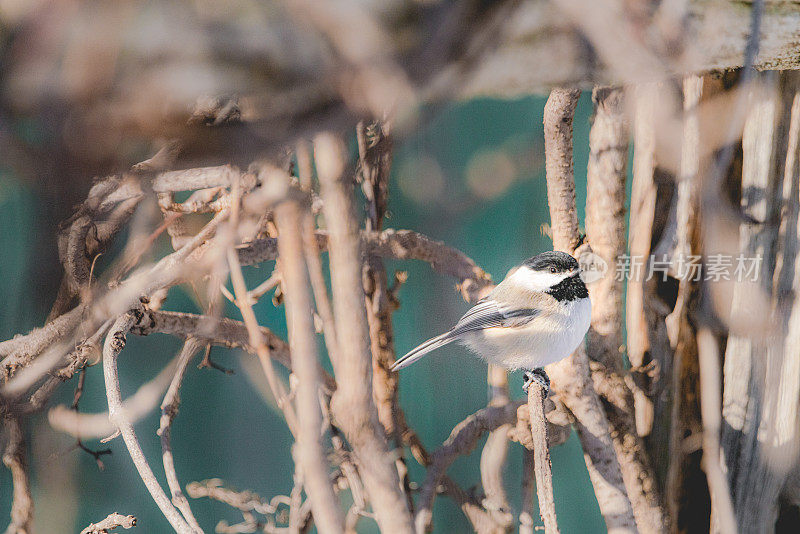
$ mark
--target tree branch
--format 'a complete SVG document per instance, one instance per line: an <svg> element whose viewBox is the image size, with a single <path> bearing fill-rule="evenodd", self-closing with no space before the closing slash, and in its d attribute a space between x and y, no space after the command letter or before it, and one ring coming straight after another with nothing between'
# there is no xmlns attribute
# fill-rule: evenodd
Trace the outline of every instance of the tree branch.
<svg viewBox="0 0 800 534"><path fill-rule="evenodd" d="M404 260L409 259L424 261L430 264L435 271L455 278L459 281L461 293L468 302L475 302L488 291L492 284L491 277L463 253L438 241L433 240L415 231L387 229L381 232L365 232L361 234L367 254L371 254L387 258ZM237 254L242 265L251 265L277 259L277 241L273 238L256 239L248 244L237 248ZM322 250L328 250L328 236L325 232L317 231L318 246Z"/></svg>
<svg viewBox="0 0 800 534"><path fill-rule="evenodd" d="M181 534L193 534L192 529L173 505L156 479L146 459L136 436L134 430L123 409L117 367L117 357L126 344L126 334L136 321L133 313L129 312L124 314L117 319L111 328L106 338L103 350L103 367L109 410L109 419L117 428L121 434L131 457L141 478L154 500L174 529Z"/></svg>
<svg viewBox="0 0 800 534"><path fill-rule="evenodd" d="M3 457L3 464L11 470L13 489L13 499L11 509L11 522L6 530L6 534L32 534L34 506L31 490L25 437L23 428L19 419L7 417L5 423L7 438L7 442Z"/></svg>
<svg viewBox="0 0 800 534"><path fill-rule="evenodd" d="M378 418L372 392L372 374L370 344L362 281L362 250L352 203L352 188L345 182L343 149L336 138L327 134L316 137L314 146L325 216L330 232L330 246L329 253L337 332L341 362L333 364L339 387L332 400L332 410L353 448L360 473L371 499L378 523L382 530L396 532L412 532L412 524L405 497L400 489L399 478Z"/></svg>
<svg viewBox="0 0 800 534"><path fill-rule="evenodd" d="M484 501L487 509L495 512L494 517L502 517L503 521L499 526L505 530L509 529L513 522L513 517L504 485L504 474L508 453L510 424L492 431L489 435L481 453L480 462L481 483L486 497ZM508 389L508 371L504 368L489 364L487 372L487 380L490 394L489 405L498 406L505 404L510 401Z"/></svg>
<svg viewBox="0 0 800 534"><path fill-rule="evenodd" d="M529 385L527 402L530 418L530 425L533 442L533 449L534 471L536 482L536 488L540 514L544 524L546 534L558 534L559 530L556 516L550 456L546 422L544 409L545 395L543 388L539 384L534 382ZM531 475L526 472L523 477Z"/></svg>
<svg viewBox="0 0 800 534"><path fill-rule="evenodd" d="M609 267L604 276L588 286L592 303L592 319L587 341L587 356L596 363L592 364L592 377L596 390L601 393L612 430L611 435L639 531L646 534L664 532L666 525L655 477L643 444L636 430L633 407L633 397L622 375L623 363L621 348L624 344L622 326L622 281L612 269L625 252L625 190L629 136L624 106L624 91L620 88L607 88L595 87L592 94L595 110L589 138L590 154L587 175L586 229L592 252L600 257Z"/></svg>
<svg viewBox="0 0 800 534"><path fill-rule="evenodd" d="M631 504L628 498L610 435L609 425L599 399L591 383L588 360L581 346L571 357L551 366L549 371L554 387L559 393L565 405L574 415L586 462L599 504L609 530L634 532L636 528ZM572 155L572 122L580 91L557 89L552 92L545 107L544 122L547 186L554 248L572 253L580 240L575 197Z"/></svg>
<svg viewBox="0 0 800 534"><path fill-rule="evenodd" d="M517 418L517 403L508 403L502 406L493 407L489 406L471 415L454 427L448 439L432 454L425 480L421 487L415 519L416 534L423 534L428 530L432 517L433 504L439 486L449 467L459 456L466 455L474 449L482 435L492 431L504 425L513 425Z"/></svg>
<svg viewBox="0 0 800 534"><path fill-rule="evenodd" d="M130 515L126 516L116 513L112 513L100 522L91 524L82 530L80 534L108 534L110 531L120 527L127 530L136 526L137 520L134 516Z"/></svg>
<svg viewBox="0 0 800 534"><path fill-rule="evenodd" d="M167 480L172 496L172 501L192 528L198 532L203 532L192 512L188 501L182 491L175 467L171 445L171 430L174 419L177 415L180 403L179 391L187 368L193 356L204 347L205 343L193 338L188 338L178 356L177 367L172 380L161 404L161 415L159 428L157 434L161 437L162 459Z"/></svg>
<svg viewBox="0 0 800 534"><path fill-rule="evenodd" d="M306 491L309 497L316 526L319 531L325 533L343 533L344 520L339 501L330 482L329 469L320 438L322 415L320 411L320 375L318 371L317 350L312 314L312 301L309 292L309 278L303 254L302 227L303 216L297 202L289 200L281 203L275 208L275 219L279 234L278 244L283 270L283 282L293 373L298 380L296 405L298 415L296 428L297 444L296 456L302 472Z"/></svg>
<svg viewBox="0 0 800 534"><path fill-rule="evenodd" d="M48 421L53 428L83 440L105 438L117 431L117 426L111 419L109 412L87 413L78 412L65 405L58 405L48 411ZM131 395L121 403L120 409L124 411L127 421L131 424L135 424L157 407L163 393L167 388L175 372L176 362L179 358L175 358L151 380L141 386Z"/></svg>

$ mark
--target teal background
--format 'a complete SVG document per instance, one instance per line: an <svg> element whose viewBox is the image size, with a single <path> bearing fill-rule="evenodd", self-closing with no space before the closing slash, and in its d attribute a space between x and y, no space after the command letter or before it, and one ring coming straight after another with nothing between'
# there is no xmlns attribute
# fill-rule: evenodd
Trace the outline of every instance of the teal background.
<svg viewBox="0 0 800 534"><path fill-rule="evenodd" d="M396 139L387 227L413 229L463 250L497 280L521 260L552 246L541 225L548 223L542 129L543 97L507 101L479 100L450 105L436 111L410 135ZM236 371L232 376L191 366L182 389L182 406L172 434L177 473L183 483L219 476L233 487L252 490L265 497L288 493L292 487L291 440L281 416L257 389L258 373L245 361L251 357L238 351L214 349L211 356L219 363ZM169 527L142 485L121 440L111 442L112 455L102 457L106 468L100 471L92 457L73 448L74 440L48 428L45 413L34 418L30 430L37 532L74 532L114 511L138 517L137 532L169 532ZM438 447L458 422L487 404L486 365L455 345L441 349L401 374L401 402L408 420L430 451ZM0 167L0 207L6 218L0 226L0 336L4 339L42 324L52 302L38 298L32 272L37 264L34 244L41 229L41 194ZM453 280L433 273L427 264L391 261L386 268L409 271L409 279L400 291L401 307L394 316L396 350L402 353L451 326L466 309ZM605 532L575 433L567 443L552 450L556 505L559 523L563 533ZM132 336L120 360L123 395L129 395L153 377L175 354L181 343L164 335L144 338ZM575 117L575 168L581 221L585 202L585 181L591 101L583 95ZM469 525L458 508L444 496L436 499L434 514L436 533L469 532ZM157 436L158 414L154 412L135 427L157 477L164 481ZM225 505L203 499L190 503L205 531L212 532L218 520L239 521L242 516ZM89 368L81 411L96 412L106 409L101 366ZM480 445L473 454L456 462L448 473L466 489L479 484ZM518 511L523 462L520 445L512 444L506 471L509 494L514 509ZM285 337L284 311L265 298L255 308L260 321ZM0 527L7 521L10 506L10 475L4 468L0 470ZM168 309L198 311L191 294L181 289L171 291ZM272 265L266 265L245 271L251 288L269 275ZM70 404L75 381L64 386L52 403ZM521 376L516 372L509 380L513 397L521 397ZM411 460L411 478L421 484L425 472ZM362 520L360 531L376 531L371 520ZM90 447L99 448L99 442L87 442ZM239 318L231 308L228 315Z"/></svg>

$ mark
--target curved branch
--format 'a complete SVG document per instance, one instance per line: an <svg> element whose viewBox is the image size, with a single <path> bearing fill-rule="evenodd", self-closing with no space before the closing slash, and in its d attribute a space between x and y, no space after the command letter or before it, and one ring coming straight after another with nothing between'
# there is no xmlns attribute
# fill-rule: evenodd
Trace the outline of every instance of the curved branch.
<svg viewBox="0 0 800 534"><path fill-rule="evenodd" d="M139 474L152 497L174 529L180 534L193 534L193 530L187 523L171 502L156 479L147 461L136 436L132 425L128 419L122 406L121 394L117 366L117 357L126 344L126 334L135 323L135 318L133 313L128 312L119 317L115 322L106 338L103 350L103 367L109 410L109 420L114 424L121 434Z"/></svg>
<svg viewBox="0 0 800 534"><path fill-rule="evenodd" d="M428 262L437 272L454 277L459 281L464 298L471 303L479 299L492 285L491 276L475 264L475 262L463 253L438 241L433 240L415 231L389 229L379 232L362 232L361 236L367 253L387 258L405 260L418 260ZM265 238L252 241L244 246L237 248L238 257L242 265L250 265L277 259L277 240L273 238ZM319 248L325 251L328 247L328 234L317 230L316 235Z"/></svg>
<svg viewBox="0 0 800 534"><path fill-rule="evenodd" d="M82 440L104 438L113 434L117 431L117 427L111 420L109 412L89 413L78 412L65 405L59 405L52 408L48 413L48 422L55 429L73 436ZM169 384L175 371L176 359L174 359L151 380L140 387L136 392L121 403L121 407L129 423L135 424L155 409L163 393Z"/></svg>
<svg viewBox="0 0 800 534"><path fill-rule="evenodd" d="M494 511L503 519L501 527L506 530L510 528L513 521L513 517L505 488L504 473L507 461L509 446L509 431L511 430L510 425L498 429L490 433L482 450L480 460L480 466L481 482L485 496L484 502L487 509ZM490 405L495 406L502 405L509 402L508 377L508 371L504 368L489 364L487 374L487 380L490 392Z"/></svg>
<svg viewBox="0 0 800 534"><path fill-rule="evenodd" d="M468 454L476 447L479 440L485 433L490 432L504 425L513 425L516 421L517 408L519 403L510 402L502 406L492 406L482 409L468 417L454 428L448 438L439 449L432 454L430 463L425 480L421 488L417 512L415 518L415 526L418 534L422 534L427 531L431 521L433 504L438 488L449 467L457 457Z"/></svg>
<svg viewBox="0 0 800 534"><path fill-rule="evenodd" d="M491 525L496 526L500 523L494 519L493 514L485 509L474 495L463 490L451 479L445 475L442 479L443 492L458 503L465 515L472 524L476 531L480 531L482 525ZM415 432L407 425L403 412L399 409L398 416L398 432L401 436L403 443L408 446L416 460L424 467L429 467L432 460L430 455Z"/></svg>

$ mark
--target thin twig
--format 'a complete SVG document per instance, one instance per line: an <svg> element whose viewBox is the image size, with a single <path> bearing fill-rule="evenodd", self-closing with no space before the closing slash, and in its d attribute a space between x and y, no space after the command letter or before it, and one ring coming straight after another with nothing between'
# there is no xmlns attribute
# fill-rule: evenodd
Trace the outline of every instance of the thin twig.
<svg viewBox="0 0 800 534"><path fill-rule="evenodd" d="M248 291L248 297L252 303L256 302L264 295L276 287L281 283L281 276L279 271L275 271L263 282L254 288Z"/></svg>
<svg viewBox="0 0 800 534"><path fill-rule="evenodd" d="M534 453L531 449L525 448L523 452L522 468L521 508L519 516L519 534L534 534L534 523L533 514L535 485L535 478L528 475L535 470Z"/></svg>
<svg viewBox="0 0 800 534"><path fill-rule="evenodd" d="M48 413L48 421L52 427L80 439L92 439L103 438L116 432L117 427L110 417L109 412L85 413L76 411L68 406L59 405L52 408ZM122 402L121 407L128 422L134 424L139 421L157 407L162 395L167 388L174 373L176 359L174 359L151 380L139 387L136 392Z"/></svg>
<svg viewBox="0 0 800 534"><path fill-rule="evenodd" d="M291 404L288 400L288 394L282 381L277 375L273 365L272 356L268 343L264 339L251 305L247 296L247 290L238 257L232 248L228 249L227 256L231 279L236 297L236 302L242 314L249 336L249 345L254 348L261 364L273 395L279 408L283 411L289 429L296 435L297 419Z"/></svg>
<svg viewBox="0 0 800 534"><path fill-rule="evenodd" d="M97 523L92 523L81 531L81 534L108 534L110 531L120 527L127 530L136 526L137 520L133 515L124 516L115 512L111 514L101 521Z"/></svg>
<svg viewBox="0 0 800 534"><path fill-rule="evenodd" d="M530 424L533 441L534 470L536 482L536 488L541 518L544 523L546 534L558 534L559 532L556 516L550 455L547 436L547 427L544 410L545 394L540 384L533 382L528 389L528 407L530 415ZM522 477L529 477L530 473L525 472Z"/></svg>
<svg viewBox="0 0 800 534"><path fill-rule="evenodd" d="M76 446L80 449L94 457L99 469L104 470L104 465L101 459L102 455L111 455L113 451L109 448L96 450L93 450L86 446L79 437L76 440ZM72 404L70 408L77 413L79 410L79 403L84 391L86 376L86 371L85 367L80 370L78 384L75 390Z"/></svg>
<svg viewBox="0 0 800 534"><path fill-rule="evenodd" d="M193 530L186 522L179 512L172 504L155 477L140 446L132 425L128 419L122 403L117 364L117 357L124 347L126 342L126 335L135 322L135 315L130 312L124 314L117 319L106 337L103 352L103 367L109 410L109 420L114 424L121 434L131 457L141 478L156 503L175 530L181 534L192 534Z"/></svg>
<svg viewBox="0 0 800 534"><path fill-rule="evenodd" d="M159 428L157 434L161 436L162 460L167 480L172 496L172 501L192 528L199 532L203 532L192 512L188 501L182 491L174 463L171 445L171 430L174 419L177 415L180 403L179 391L188 365L192 358L206 344L194 338L188 338L178 356L177 367L173 378L161 404L161 415Z"/></svg>

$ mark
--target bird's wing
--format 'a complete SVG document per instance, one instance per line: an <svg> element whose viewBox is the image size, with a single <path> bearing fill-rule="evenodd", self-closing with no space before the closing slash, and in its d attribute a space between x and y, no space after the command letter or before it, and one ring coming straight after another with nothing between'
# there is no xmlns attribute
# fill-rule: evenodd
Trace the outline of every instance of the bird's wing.
<svg viewBox="0 0 800 534"><path fill-rule="evenodd" d="M452 335L457 337L467 332L492 328L512 328L522 326L528 323L541 312L535 308L520 308L507 305L487 297L478 302L475 306L468 310L451 331Z"/></svg>
<svg viewBox="0 0 800 534"><path fill-rule="evenodd" d="M539 310L534 308L517 308L502 304L488 297L481 300L469 310L465 314L449 332L431 339L420 345L396 361L392 366L392 370L398 370L408 366L435 349L454 341L467 332L499 327L510 328L522 326L530 322L535 316L539 314Z"/></svg>

